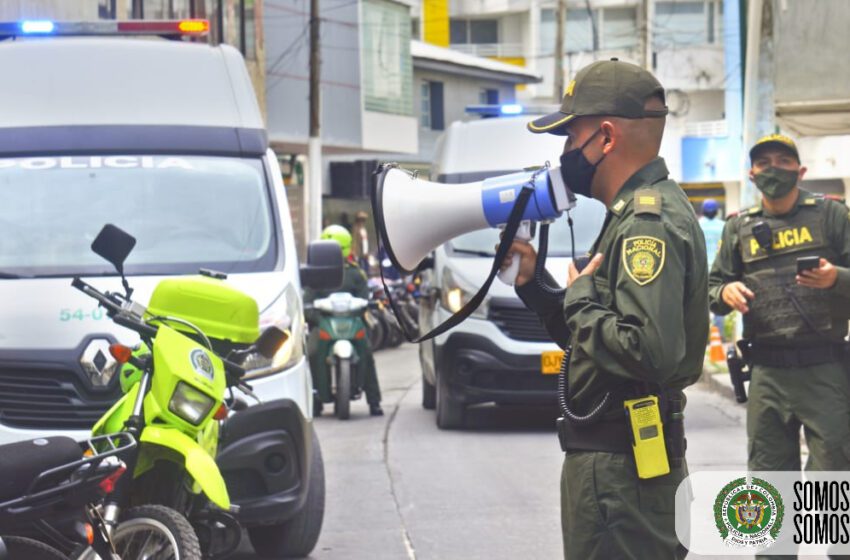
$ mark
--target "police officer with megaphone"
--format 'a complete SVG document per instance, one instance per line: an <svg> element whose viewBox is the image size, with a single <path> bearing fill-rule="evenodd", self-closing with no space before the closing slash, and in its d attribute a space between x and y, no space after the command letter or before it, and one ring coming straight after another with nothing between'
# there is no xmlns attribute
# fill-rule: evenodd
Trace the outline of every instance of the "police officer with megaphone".
<svg viewBox="0 0 850 560"><path fill-rule="evenodd" d="M567 89L560 111L530 122L530 132L566 136L560 171L570 191L592 197L608 206L607 218L590 254L594 256L581 271L571 263L566 294L551 289L552 277L535 275L536 255L530 244L515 240L504 267L521 258L516 291L526 305L540 316L554 340L568 351L563 399L564 417L559 422L559 435L565 455L561 481L562 527L566 559L684 558L687 552L676 537L674 526L674 498L679 483L688 474L684 458L683 389L700 378L708 330L707 262L703 235L688 197L669 176L664 161L658 157L667 112L663 87L648 70L614 59L594 63L580 70Z"/></svg>

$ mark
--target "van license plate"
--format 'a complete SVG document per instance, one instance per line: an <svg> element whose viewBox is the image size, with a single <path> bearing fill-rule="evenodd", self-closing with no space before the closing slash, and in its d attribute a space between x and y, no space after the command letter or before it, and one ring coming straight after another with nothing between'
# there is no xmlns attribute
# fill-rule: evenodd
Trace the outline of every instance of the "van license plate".
<svg viewBox="0 0 850 560"><path fill-rule="evenodd" d="M546 375L559 374L564 353L563 351L559 350L555 351L547 351L542 353L541 358L541 368L542 374Z"/></svg>

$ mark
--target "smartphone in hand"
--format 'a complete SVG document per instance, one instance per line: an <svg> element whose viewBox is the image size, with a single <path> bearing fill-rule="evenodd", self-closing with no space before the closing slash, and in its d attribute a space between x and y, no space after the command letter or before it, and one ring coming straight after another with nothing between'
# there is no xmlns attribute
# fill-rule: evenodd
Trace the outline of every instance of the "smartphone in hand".
<svg viewBox="0 0 850 560"><path fill-rule="evenodd" d="M796 259L797 274L801 274L804 270L810 270L819 268L820 264L820 256L808 256L806 257L801 257Z"/></svg>

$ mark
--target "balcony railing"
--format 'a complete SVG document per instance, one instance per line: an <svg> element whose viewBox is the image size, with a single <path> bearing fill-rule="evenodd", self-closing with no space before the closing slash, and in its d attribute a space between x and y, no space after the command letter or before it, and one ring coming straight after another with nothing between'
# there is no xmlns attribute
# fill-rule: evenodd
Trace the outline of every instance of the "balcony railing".
<svg viewBox="0 0 850 560"><path fill-rule="evenodd" d="M524 57L524 51L522 43L494 43L492 44L451 44L450 48L459 52L481 57L494 57L505 58Z"/></svg>

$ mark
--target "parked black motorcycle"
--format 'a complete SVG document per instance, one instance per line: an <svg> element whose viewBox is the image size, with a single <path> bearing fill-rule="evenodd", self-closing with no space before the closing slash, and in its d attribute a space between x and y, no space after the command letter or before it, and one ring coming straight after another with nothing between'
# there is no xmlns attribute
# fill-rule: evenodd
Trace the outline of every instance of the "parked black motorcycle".
<svg viewBox="0 0 850 560"><path fill-rule="evenodd" d="M111 537L112 529L104 523L100 506L104 496L111 492L117 479L124 474L126 467L121 458L136 445L134 438L128 433L118 433L91 439L81 443L66 437L46 437L0 446L0 560L54 560L61 559L112 560L117 558Z"/></svg>

